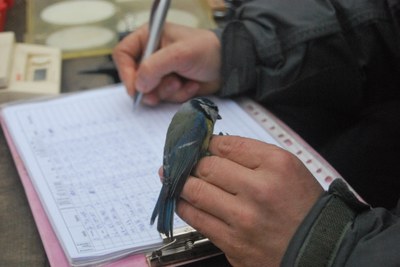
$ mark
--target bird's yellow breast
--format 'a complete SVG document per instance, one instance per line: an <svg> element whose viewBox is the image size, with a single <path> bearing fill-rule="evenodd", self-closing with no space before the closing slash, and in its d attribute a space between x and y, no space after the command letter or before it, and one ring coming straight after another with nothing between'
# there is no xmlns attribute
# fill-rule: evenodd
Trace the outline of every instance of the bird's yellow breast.
<svg viewBox="0 0 400 267"><path fill-rule="evenodd" d="M213 133L213 131L214 125L212 121L208 119L206 119L207 133L207 134L203 143L202 150L205 151L208 149L210 139Z"/></svg>

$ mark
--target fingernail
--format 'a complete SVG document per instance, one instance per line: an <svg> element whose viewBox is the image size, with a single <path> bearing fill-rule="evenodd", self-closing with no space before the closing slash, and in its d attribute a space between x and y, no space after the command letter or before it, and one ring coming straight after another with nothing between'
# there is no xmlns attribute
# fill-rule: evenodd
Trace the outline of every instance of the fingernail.
<svg viewBox="0 0 400 267"><path fill-rule="evenodd" d="M191 95L192 95L196 94L200 87L199 84L196 83L191 85L187 88L187 93Z"/></svg>
<svg viewBox="0 0 400 267"><path fill-rule="evenodd" d="M145 95L142 100L144 104L145 104L149 106L154 106L158 104L159 102L159 100L157 98L150 95Z"/></svg>
<svg viewBox="0 0 400 267"><path fill-rule="evenodd" d="M167 85L165 89L166 92L168 93L172 93L176 91L177 89L177 88L176 84L172 83L172 84Z"/></svg>
<svg viewBox="0 0 400 267"><path fill-rule="evenodd" d="M136 85L136 90L143 93L146 93L146 87L144 83L142 82L140 81L142 80L137 80Z"/></svg>

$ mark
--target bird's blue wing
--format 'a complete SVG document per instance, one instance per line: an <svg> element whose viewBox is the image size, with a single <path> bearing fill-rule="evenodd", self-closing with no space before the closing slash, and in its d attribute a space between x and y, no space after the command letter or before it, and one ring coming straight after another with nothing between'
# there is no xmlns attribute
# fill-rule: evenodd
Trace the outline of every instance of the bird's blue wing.
<svg viewBox="0 0 400 267"><path fill-rule="evenodd" d="M169 182L171 185L168 195L175 198L179 196L186 180L193 168L197 163L203 151L201 151L204 139L207 135L207 126L205 117L198 113L191 113L189 114L184 114L185 118L175 118L176 122L172 122L175 127L168 129L169 142L164 149L164 159L163 163L164 167L164 182ZM181 122L189 121L193 122L189 124L185 123L178 123Z"/></svg>

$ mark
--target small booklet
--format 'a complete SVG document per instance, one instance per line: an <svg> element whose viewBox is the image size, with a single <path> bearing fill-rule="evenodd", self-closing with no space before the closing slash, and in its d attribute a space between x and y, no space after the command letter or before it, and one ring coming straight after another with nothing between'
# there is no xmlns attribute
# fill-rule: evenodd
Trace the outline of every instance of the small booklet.
<svg viewBox="0 0 400 267"><path fill-rule="evenodd" d="M19 155L52 227L70 265L75 266L93 265L112 261L129 254L142 253L159 247L163 241L155 226L150 226L150 217L158 196L161 186L158 170L162 164L163 148L168 125L180 104L162 104L156 107L141 107L134 111L132 100L121 85L107 87L78 93L62 95L59 97L9 105L2 108L1 113L2 126L8 133ZM221 133L253 138L280 146L285 145L272 135L235 101L210 97L219 107L222 120L216 121L215 134ZM174 228L186 227L185 223L175 216Z"/></svg>

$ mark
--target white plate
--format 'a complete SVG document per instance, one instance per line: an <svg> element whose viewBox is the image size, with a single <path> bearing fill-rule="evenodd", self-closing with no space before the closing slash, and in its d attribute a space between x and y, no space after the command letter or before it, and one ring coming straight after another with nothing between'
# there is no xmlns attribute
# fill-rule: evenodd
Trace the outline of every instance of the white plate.
<svg viewBox="0 0 400 267"><path fill-rule="evenodd" d="M103 46L111 42L116 37L114 32L108 29L103 27L93 26L77 26L68 28L55 32L48 37L45 43L50 46L57 47L63 50L81 50L90 49Z"/></svg>
<svg viewBox="0 0 400 267"><path fill-rule="evenodd" d="M65 1L56 3L51 5L47 7L41 12L40 16L42 20L48 23L58 25L75 25L93 23L102 21L111 18L116 12L116 7L111 3L106 1L98 0L74 0L72 1Z"/></svg>

